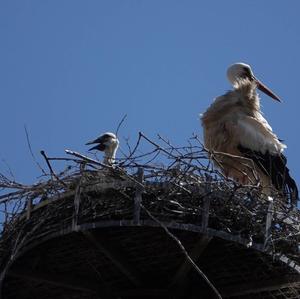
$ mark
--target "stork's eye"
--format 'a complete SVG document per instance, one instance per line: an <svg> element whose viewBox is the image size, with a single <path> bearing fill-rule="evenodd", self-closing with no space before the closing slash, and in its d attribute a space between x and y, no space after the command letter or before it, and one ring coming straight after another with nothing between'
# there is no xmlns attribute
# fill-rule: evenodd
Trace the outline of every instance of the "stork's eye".
<svg viewBox="0 0 300 299"><path fill-rule="evenodd" d="M246 67L243 67L243 72L244 70L245 77L249 78L253 77L252 76L250 69Z"/></svg>

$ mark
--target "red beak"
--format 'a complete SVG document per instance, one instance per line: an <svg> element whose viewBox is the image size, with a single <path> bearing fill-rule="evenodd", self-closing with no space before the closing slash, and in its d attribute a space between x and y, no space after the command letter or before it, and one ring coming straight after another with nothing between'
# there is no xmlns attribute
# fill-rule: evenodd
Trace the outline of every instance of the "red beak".
<svg viewBox="0 0 300 299"><path fill-rule="evenodd" d="M281 99L273 92L259 80L253 76L253 78L257 85L257 88L275 100L281 102Z"/></svg>

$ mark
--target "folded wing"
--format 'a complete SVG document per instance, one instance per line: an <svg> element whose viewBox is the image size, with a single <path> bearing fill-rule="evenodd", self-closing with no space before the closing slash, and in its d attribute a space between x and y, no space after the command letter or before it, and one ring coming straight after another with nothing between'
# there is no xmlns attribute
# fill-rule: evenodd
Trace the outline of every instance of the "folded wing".
<svg viewBox="0 0 300 299"><path fill-rule="evenodd" d="M294 199L298 199L298 191L296 183L290 175L288 167L286 166L287 162L286 158L282 153L286 147L272 131L272 129L267 122L261 115L259 119L248 116L240 116L237 121L235 128L235 137L238 143L238 148L242 155L253 160L254 162L264 174L270 177L272 184L277 190L281 191L285 194L291 194Z"/></svg>

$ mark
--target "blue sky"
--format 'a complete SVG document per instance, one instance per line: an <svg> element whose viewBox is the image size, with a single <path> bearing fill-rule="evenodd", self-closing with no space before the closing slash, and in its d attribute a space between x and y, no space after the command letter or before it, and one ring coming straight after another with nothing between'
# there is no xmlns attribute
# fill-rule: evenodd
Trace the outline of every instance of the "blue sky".
<svg viewBox="0 0 300 299"><path fill-rule="evenodd" d="M117 1L39 0L1 0L0 5L0 88L1 108L0 129L1 137L0 160L0 171L5 173L7 169L5 163L9 164L17 180L29 183L35 181L40 173L31 157L27 146L24 125L28 128L33 151L44 166L44 162L38 153L42 148L51 156L64 156L64 149L68 148L86 153L85 142L105 131L114 131L122 117L128 114L119 136L127 138L134 144L139 130L154 138L159 133L171 139L174 144L183 145L193 133L203 135L198 115L206 109L214 98L231 88L225 76L226 69L231 63L242 61L251 64L255 74L285 101L280 105L261 94L263 110L274 130L288 145L286 152L292 175L300 183L300 169L298 160L299 138L299 115L300 101L298 97L300 59L300 33L300 1L233 1L121 0Z"/></svg>

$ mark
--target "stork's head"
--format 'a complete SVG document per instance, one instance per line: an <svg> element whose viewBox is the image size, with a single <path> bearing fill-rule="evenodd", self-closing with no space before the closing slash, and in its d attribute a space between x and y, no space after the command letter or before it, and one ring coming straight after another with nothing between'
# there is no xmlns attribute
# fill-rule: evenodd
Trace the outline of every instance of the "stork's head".
<svg viewBox="0 0 300 299"><path fill-rule="evenodd" d="M232 65L227 69L227 75L228 79L234 87L240 81L238 80L247 79L252 82L254 81L256 84L258 89L259 89L272 98L280 102L281 101L279 97L266 86L259 80L255 77L250 66L250 65L243 63L236 63Z"/></svg>
<svg viewBox="0 0 300 299"><path fill-rule="evenodd" d="M102 142L101 142L105 147L104 151L106 152L109 151L116 151L119 145L119 141L115 134L110 132L106 132L100 137L102 140Z"/></svg>

